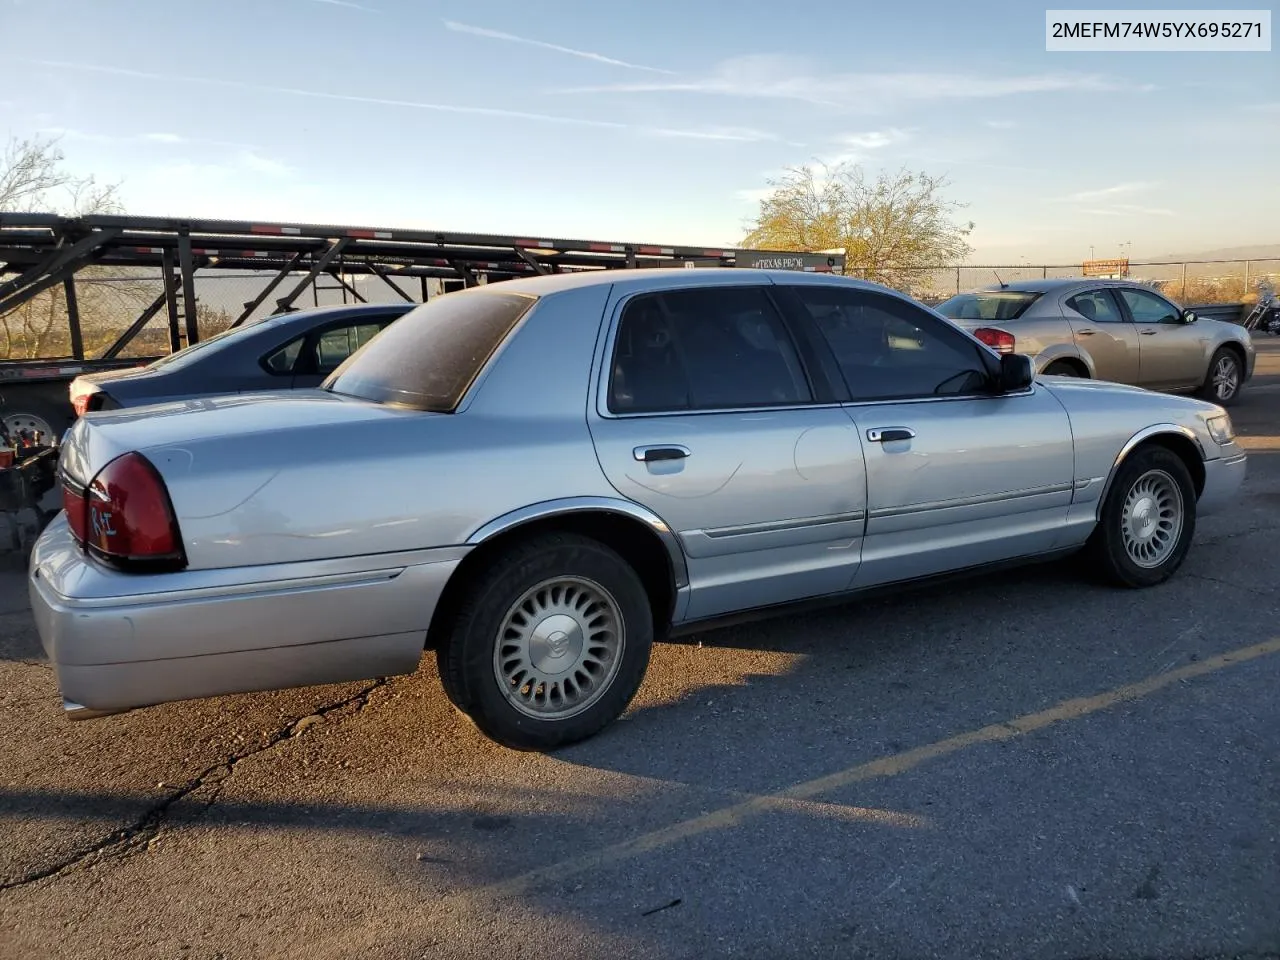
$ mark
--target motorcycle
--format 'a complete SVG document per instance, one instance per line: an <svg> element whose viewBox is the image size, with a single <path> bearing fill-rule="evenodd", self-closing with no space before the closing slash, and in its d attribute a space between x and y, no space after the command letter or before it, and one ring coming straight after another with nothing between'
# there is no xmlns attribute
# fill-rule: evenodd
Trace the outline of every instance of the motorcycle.
<svg viewBox="0 0 1280 960"><path fill-rule="evenodd" d="M1243 321L1243 327L1252 332L1257 331L1280 336L1280 301L1270 283L1262 281L1259 285L1259 297L1258 301Z"/></svg>

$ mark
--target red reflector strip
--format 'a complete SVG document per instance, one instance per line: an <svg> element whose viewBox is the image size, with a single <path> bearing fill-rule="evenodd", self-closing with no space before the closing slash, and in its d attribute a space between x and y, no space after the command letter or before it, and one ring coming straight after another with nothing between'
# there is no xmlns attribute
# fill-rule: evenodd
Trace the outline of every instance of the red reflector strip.
<svg viewBox="0 0 1280 960"><path fill-rule="evenodd" d="M161 255L164 253L164 249L160 247L136 247L135 249L136 253Z"/></svg>
<svg viewBox="0 0 1280 960"><path fill-rule="evenodd" d="M359 230L349 230L346 235L353 238L362 239L393 239L392 233L387 231Z"/></svg>
<svg viewBox="0 0 1280 960"><path fill-rule="evenodd" d="M248 251L241 251L240 256L243 258L266 258L271 256L270 252L262 251L256 251L250 250Z"/></svg>
<svg viewBox="0 0 1280 960"><path fill-rule="evenodd" d="M554 249L555 245L551 241L545 240L522 239L516 241L516 246L521 247L532 247L548 249Z"/></svg>
<svg viewBox="0 0 1280 960"><path fill-rule="evenodd" d="M594 243L590 243L587 250L599 252L614 252L623 253L627 251L625 245Z"/></svg>
<svg viewBox="0 0 1280 960"><path fill-rule="evenodd" d="M702 256L719 258L727 255L726 251L716 250L702 250Z"/></svg>
<svg viewBox="0 0 1280 960"><path fill-rule="evenodd" d="M256 234L279 235L284 234L297 235L301 234L301 228L289 226L265 225L251 225L250 232Z"/></svg>
<svg viewBox="0 0 1280 960"><path fill-rule="evenodd" d="M675 252L674 248L647 246L642 246L637 248L637 252L642 254L659 255L668 255L673 256Z"/></svg>
<svg viewBox="0 0 1280 960"><path fill-rule="evenodd" d="M200 248L194 248L193 251L194 254L209 256L215 256L219 255L220 251L216 249Z"/></svg>

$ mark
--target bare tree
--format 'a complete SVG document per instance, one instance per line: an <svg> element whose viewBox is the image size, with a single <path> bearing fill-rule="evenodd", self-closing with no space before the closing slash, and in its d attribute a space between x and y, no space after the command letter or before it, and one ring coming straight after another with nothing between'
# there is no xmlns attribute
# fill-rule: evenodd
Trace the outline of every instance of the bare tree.
<svg viewBox="0 0 1280 960"><path fill-rule="evenodd" d="M56 138L11 139L0 155L0 212L51 212L71 216L123 213L118 183L102 183L92 176L77 177L65 168L65 157ZM145 279L90 265L77 272L77 292L88 349L115 339L96 329L117 326L154 297L157 285ZM62 287L55 286L0 316L0 358L33 358L68 352L66 297Z"/></svg>
<svg viewBox="0 0 1280 960"><path fill-rule="evenodd" d="M883 172L870 183L857 165L844 163L833 166L790 168L783 177L769 183L772 193L761 201L760 210L742 244L748 247L809 252L844 248L846 256L846 272L909 291L925 278L922 268L959 262L971 252L967 239L975 224L954 222L953 215L965 205L944 199L947 179L903 170L893 173Z"/></svg>

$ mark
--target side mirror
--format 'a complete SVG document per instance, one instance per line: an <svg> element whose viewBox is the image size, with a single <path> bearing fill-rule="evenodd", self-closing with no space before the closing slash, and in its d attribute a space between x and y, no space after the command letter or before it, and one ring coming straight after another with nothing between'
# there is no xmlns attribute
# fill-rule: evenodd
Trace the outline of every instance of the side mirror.
<svg viewBox="0 0 1280 960"><path fill-rule="evenodd" d="M1032 385L1035 375L1034 362L1030 356L1019 354L1002 354L1000 358L999 388L1002 393L1015 392L1026 389Z"/></svg>
<svg viewBox="0 0 1280 960"><path fill-rule="evenodd" d="M1198 319L1196 314L1192 310L1188 309L1182 312L1181 319L1184 324L1194 323Z"/></svg>

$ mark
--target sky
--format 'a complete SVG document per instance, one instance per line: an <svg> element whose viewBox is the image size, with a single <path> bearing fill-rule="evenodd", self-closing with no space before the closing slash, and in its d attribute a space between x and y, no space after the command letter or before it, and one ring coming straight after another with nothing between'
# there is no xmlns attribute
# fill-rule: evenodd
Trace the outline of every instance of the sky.
<svg viewBox="0 0 1280 960"><path fill-rule="evenodd" d="M1276 241L1280 236L1280 47L1269 53L1047 53L1044 7L1025 2L840 3L553 0L0 0L0 139L58 134L71 170L118 182L129 213L387 226L654 243L738 245L770 180L801 163L856 161L870 173L904 167L948 177L947 198L966 204L959 217L975 222L972 263L1072 263L1086 257L1145 256Z"/></svg>

